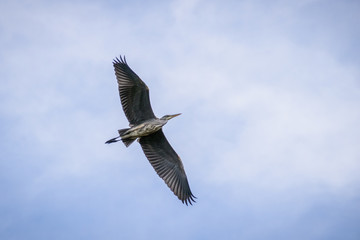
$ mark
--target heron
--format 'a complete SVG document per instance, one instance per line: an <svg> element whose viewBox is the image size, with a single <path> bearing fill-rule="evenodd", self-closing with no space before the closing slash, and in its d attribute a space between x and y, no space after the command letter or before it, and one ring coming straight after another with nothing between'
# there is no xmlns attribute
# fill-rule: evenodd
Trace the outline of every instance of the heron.
<svg viewBox="0 0 360 240"><path fill-rule="evenodd" d="M114 68L117 81L121 104L124 112L129 122L129 128L126 128L118 130L119 136L106 141L106 144L122 141L127 148L137 139L145 155L156 172L164 181L171 190L183 203L192 205L196 198L192 193L187 178L182 161L170 144L163 133L162 128L169 120L180 115L180 114L165 115L161 118L157 118L154 113L150 104L149 89L145 83L140 78L128 65L125 57L116 58L113 61Z"/></svg>

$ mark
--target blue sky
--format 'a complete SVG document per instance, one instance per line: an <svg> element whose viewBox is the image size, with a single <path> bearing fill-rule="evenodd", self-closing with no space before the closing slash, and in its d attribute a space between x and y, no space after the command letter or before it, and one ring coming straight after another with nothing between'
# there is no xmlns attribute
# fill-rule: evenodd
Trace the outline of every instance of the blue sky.
<svg viewBox="0 0 360 240"><path fill-rule="evenodd" d="M309 239L359 239L360 203L360 69L360 22L358 1L203 1L199 0L165 1L0 1L0 193L0 239ZM126 149L122 144L104 145L105 141L117 135L116 131L128 125L120 105L111 59L125 53L129 65L149 85L152 105L156 115L184 113L164 127L165 134L183 161L193 193L199 199L194 206L186 207L171 192L150 166L137 143Z"/></svg>

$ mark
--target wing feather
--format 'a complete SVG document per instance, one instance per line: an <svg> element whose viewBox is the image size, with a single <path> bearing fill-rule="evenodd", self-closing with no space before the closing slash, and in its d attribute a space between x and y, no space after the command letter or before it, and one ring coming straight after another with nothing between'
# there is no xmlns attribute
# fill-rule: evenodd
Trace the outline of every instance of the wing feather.
<svg viewBox="0 0 360 240"><path fill-rule="evenodd" d="M158 131L145 137L141 137L139 141L144 152L149 161L157 173L164 181L173 192L181 201L187 205L195 201L195 196L192 194L182 162L180 158L171 146L164 135L162 130Z"/></svg>
<svg viewBox="0 0 360 240"><path fill-rule="evenodd" d="M119 93L122 106L130 125L135 125L145 121L149 119L156 118L153 112L150 102L149 94L149 90L147 86L138 76L128 65L126 61L125 56L123 59L120 55L120 59L118 58L114 59L113 64L118 84Z"/></svg>

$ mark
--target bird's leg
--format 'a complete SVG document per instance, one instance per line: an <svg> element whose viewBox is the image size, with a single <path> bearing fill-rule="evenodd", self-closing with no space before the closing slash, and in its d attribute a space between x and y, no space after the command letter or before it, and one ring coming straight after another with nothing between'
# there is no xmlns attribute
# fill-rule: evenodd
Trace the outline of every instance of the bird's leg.
<svg viewBox="0 0 360 240"><path fill-rule="evenodd" d="M120 136L113 138L105 142L105 144L108 144L116 142L120 140L120 138L119 140Z"/></svg>

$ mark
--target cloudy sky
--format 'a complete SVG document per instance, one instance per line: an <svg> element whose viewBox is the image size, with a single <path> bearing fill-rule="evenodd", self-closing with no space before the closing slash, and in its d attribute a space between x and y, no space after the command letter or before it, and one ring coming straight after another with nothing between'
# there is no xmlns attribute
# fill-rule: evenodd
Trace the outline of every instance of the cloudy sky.
<svg viewBox="0 0 360 240"><path fill-rule="evenodd" d="M206 1L202 0L154 1L44 1L1 0L0 8L0 239L7 239L301 239L360 239L360 44L360 1L305 0L301 1ZM197 203L188 207L179 201L156 174L136 143L126 149L121 143L105 145L105 141L117 135L117 129L126 127L128 123L121 109L112 62L120 54L125 55L130 66L149 86L153 108L157 116L178 113L183 113L164 127L165 134L182 159Z"/></svg>

